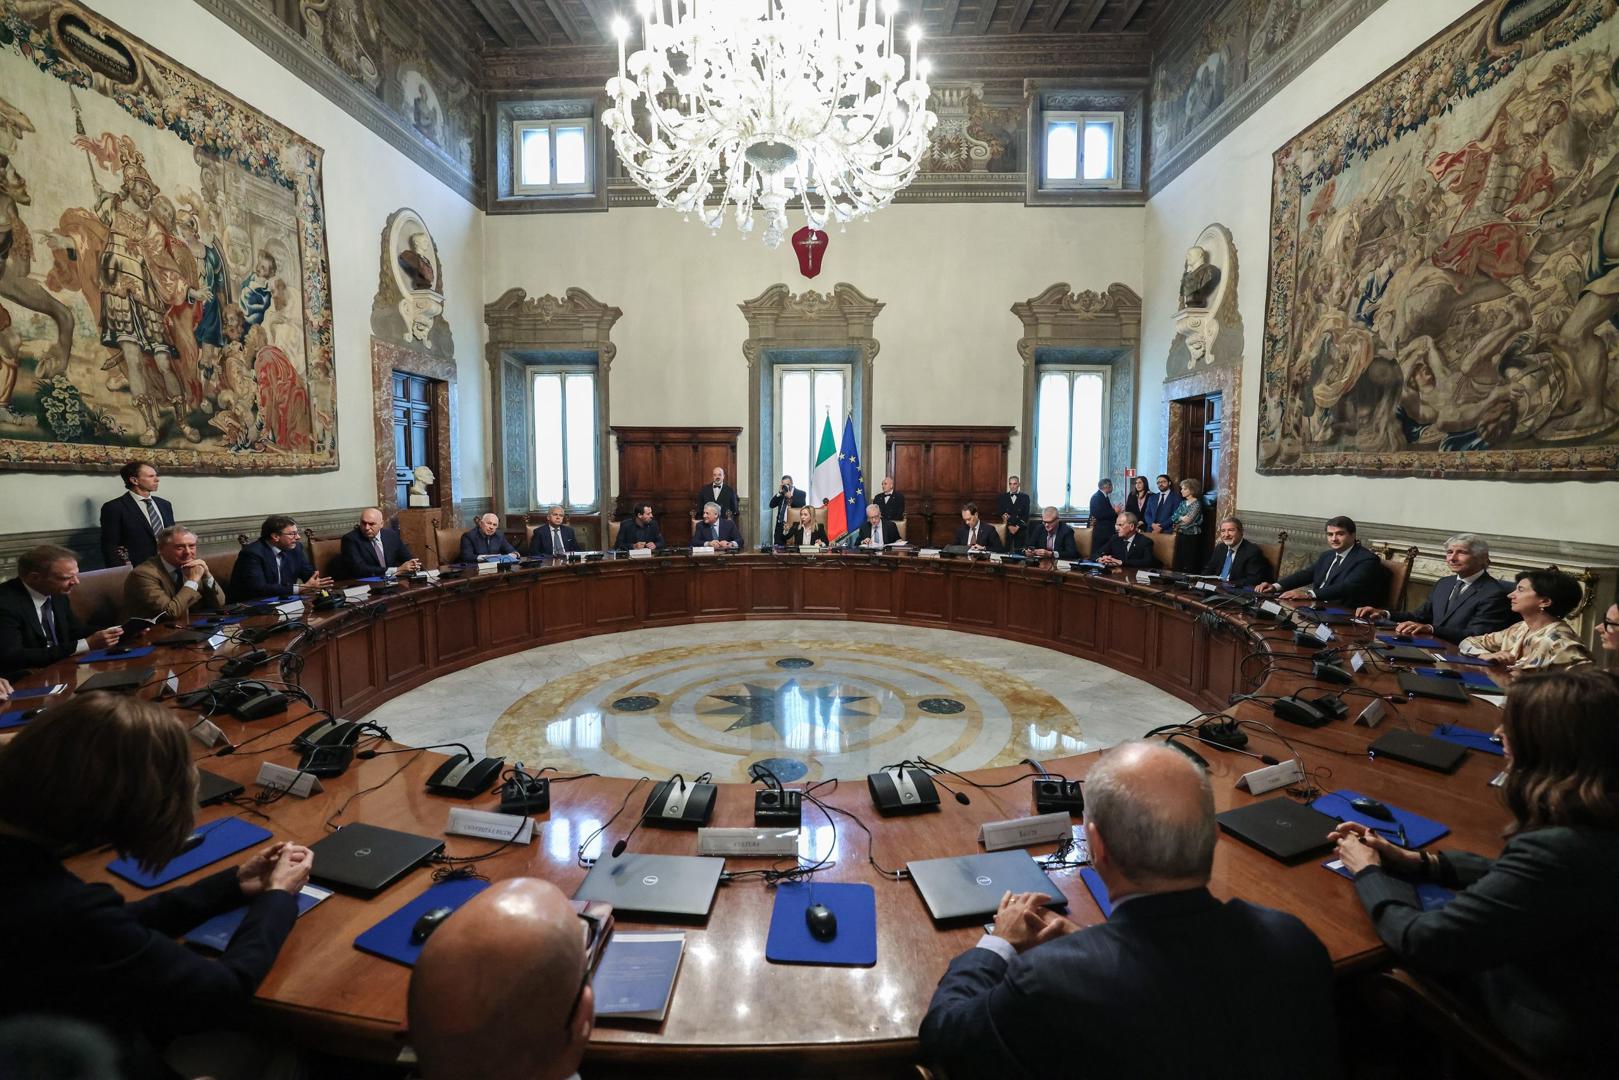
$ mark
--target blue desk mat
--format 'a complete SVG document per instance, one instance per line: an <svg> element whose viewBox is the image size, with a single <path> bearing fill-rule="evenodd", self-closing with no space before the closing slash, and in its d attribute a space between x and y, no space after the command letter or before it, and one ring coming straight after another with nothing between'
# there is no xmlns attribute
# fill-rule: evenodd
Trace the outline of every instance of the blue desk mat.
<svg viewBox="0 0 1619 1080"><path fill-rule="evenodd" d="M1431 734L1435 738L1478 751L1504 757L1505 752L1503 744L1493 741L1490 734L1461 725L1460 724L1439 724Z"/></svg>
<svg viewBox="0 0 1619 1080"><path fill-rule="evenodd" d="M1464 687L1488 690L1504 693L1506 687L1501 687L1484 672L1472 671L1452 672L1436 668L1416 668L1416 673L1424 676L1449 679L1460 682ZM1460 679L1454 679L1458 674Z"/></svg>
<svg viewBox="0 0 1619 1080"><path fill-rule="evenodd" d="M1428 882L1413 882L1421 909L1425 912L1436 910L1449 902L1455 895L1454 891L1436 883ZM1322 864L1323 868L1348 880L1353 881L1353 875L1335 858Z"/></svg>
<svg viewBox="0 0 1619 1080"><path fill-rule="evenodd" d="M1450 831L1448 826L1381 800L1394 816L1396 822L1389 822L1358 812L1350 806L1350 800L1361 797L1362 793L1341 788L1337 792L1320 795L1310 804L1314 810L1342 821L1354 821L1374 830L1392 843L1398 843L1398 825L1403 825L1406 833L1405 847L1415 850L1445 835Z"/></svg>
<svg viewBox="0 0 1619 1080"><path fill-rule="evenodd" d="M1376 634L1378 641L1388 646L1408 645L1418 648L1444 650L1449 649L1452 644L1433 637L1414 637L1409 641L1401 641L1391 634Z"/></svg>
<svg viewBox="0 0 1619 1080"><path fill-rule="evenodd" d="M117 654L110 654L105 650L97 650L84 653L75 657L77 663L83 664L108 661L131 660L146 656L154 651L154 646L149 645L140 647L132 648L125 652Z"/></svg>
<svg viewBox="0 0 1619 1080"><path fill-rule="evenodd" d="M269 830L250 823L239 817L228 817L201 826L196 830L204 835L204 839L196 848L179 856L150 874L142 871L132 859L120 858L109 864L109 871L135 884L148 889L166 884L194 871L256 845L272 836Z"/></svg>
<svg viewBox="0 0 1619 1080"><path fill-rule="evenodd" d="M1107 888L1097 871L1092 866L1083 866L1078 870L1080 878L1105 918L1111 918L1113 907Z"/></svg>
<svg viewBox="0 0 1619 1080"><path fill-rule="evenodd" d="M248 616L242 615L217 618L205 618L192 621L187 625L192 629L207 629L220 626L234 625L243 622Z"/></svg>
<svg viewBox="0 0 1619 1080"><path fill-rule="evenodd" d="M32 719L29 714L42 707L37 705L28 708L8 711L0 713L0 730L6 730L22 726Z"/></svg>
<svg viewBox="0 0 1619 1080"><path fill-rule="evenodd" d="M458 908L490 884L476 879L460 879L435 884L356 937L353 946L363 951L409 966L414 966L424 945L411 944L410 937L416 923L423 914L437 907Z"/></svg>
<svg viewBox="0 0 1619 1080"><path fill-rule="evenodd" d="M252 606L271 606L302 599L297 594L287 596L259 598L246 602Z"/></svg>
<svg viewBox="0 0 1619 1080"><path fill-rule="evenodd" d="M206 920L183 935L188 943L221 952L226 950L244 920L250 905L245 904ZM333 894L325 888L307 886L296 895L298 917Z"/></svg>
<svg viewBox="0 0 1619 1080"><path fill-rule="evenodd" d="M853 966L872 966L877 960L875 889L870 884L805 882L778 885L766 942L766 957L771 962ZM815 903L823 904L837 919L836 933L830 941L821 941L811 936L804 913Z"/></svg>
<svg viewBox="0 0 1619 1080"><path fill-rule="evenodd" d="M51 683L44 686L28 688L14 688L9 699L12 702L35 698L48 696L65 688L65 684L59 683Z"/></svg>

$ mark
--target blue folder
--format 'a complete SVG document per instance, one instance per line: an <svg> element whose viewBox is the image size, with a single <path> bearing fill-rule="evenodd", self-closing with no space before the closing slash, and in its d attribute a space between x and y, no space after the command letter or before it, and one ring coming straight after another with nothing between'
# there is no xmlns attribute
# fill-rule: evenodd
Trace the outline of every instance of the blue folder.
<svg viewBox="0 0 1619 1080"><path fill-rule="evenodd" d="M1445 663L1489 667L1491 662L1476 656L1471 656L1459 653L1442 653L1438 655L1439 660Z"/></svg>
<svg viewBox="0 0 1619 1080"><path fill-rule="evenodd" d="M1430 637L1414 637L1409 641L1401 641L1391 634L1376 634L1378 641L1389 646L1408 645L1418 648L1444 650L1450 648L1451 643Z"/></svg>
<svg viewBox="0 0 1619 1080"><path fill-rule="evenodd" d="M1079 869L1079 874L1082 881L1105 918L1110 918L1113 908L1106 885L1092 866L1084 866Z"/></svg>
<svg viewBox="0 0 1619 1080"><path fill-rule="evenodd" d="M5 730L22 726L30 720L29 714L41 706L34 706L29 708L7 711L0 714L0 730Z"/></svg>
<svg viewBox="0 0 1619 1080"><path fill-rule="evenodd" d="M1425 676L1452 679L1459 674L1459 681L1466 687L1505 693L1505 688L1498 685L1484 672L1473 671L1451 672L1435 668L1417 668L1416 673Z"/></svg>
<svg viewBox="0 0 1619 1080"><path fill-rule="evenodd" d="M1504 745L1493 740L1490 734L1461 725L1448 723L1438 725L1432 733L1435 738L1463 746L1469 749L1501 756L1505 755Z"/></svg>
<svg viewBox="0 0 1619 1080"><path fill-rule="evenodd" d="M51 683L43 686L30 688L14 688L9 700L13 702L28 699L48 696L61 690L64 684L56 683Z"/></svg>
<svg viewBox="0 0 1619 1080"><path fill-rule="evenodd" d="M302 599L295 594L286 596L261 598L246 602L253 606L271 606Z"/></svg>
<svg viewBox="0 0 1619 1080"><path fill-rule="evenodd" d="M130 649L125 652L117 654L110 654L105 650L97 650L84 653L75 657L76 662L81 664L119 660L130 660L146 656L154 651L154 646L149 645Z"/></svg>
<svg viewBox="0 0 1619 1080"><path fill-rule="evenodd" d="M875 891L871 884L804 882L778 885L766 942L766 959L773 962L852 966L872 966L877 960ZM809 931L805 913L812 904L822 904L835 916L837 924L835 936L829 941L818 940Z"/></svg>
<svg viewBox="0 0 1619 1080"><path fill-rule="evenodd" d="M1350 800L1361 797L1361 793L1345 789L1319 796L1311 804L1315 810L1341 821L1354 821L1373 829L1390 842L1398 843L1399 824L1404 826L1406 837L1405 847L1415 850L1447 834L1450 830L1447 826L1381 800L1394 816L1395 822L1384 821L1359 812L1350 806Z"/></svg>
<svg viewBox="0 0 1619 1080"><path fill-rule="evenodd" d="M227 817L199 827L196 831L203 834L203 841L195 848L179 856L150 874L142 871L132 859L118 858L107 867L111 872L141 887L150 889L170 882L271 838L270 831L238 817Z"/></svg>
<svg viewBox="0 0 1619 1080"><path fill-rule="evenodd" d="M195 620L188 624L191 629L205 629L220 626L233 625L245 621L246 616L239 615L216 618L207 618Z"/></svg>
<svg viewBox="0 0 1619 1080"><path fill-rule="evenodd" d="M1442 907L1454 897L1454 891L1434 882L1418 882L1414 884L1420 907L1426 913ZM1324 868L1353 882L1353 875L1335 859L1322 864Z"/></svg>
<svg viewBox="0 0 1619 1080"><path fill-rule="evenodd" d="M412 967L424 946L410 942L411 933L421 916L432 909L443 907L456 909L490 884L476 879L460 879L435 884L379 922L360 934L354 941L355 948Z"/></svg>
<svg viewBox="0 0 1619 1080"><path fill-rule="evenodd" d="M207 920L183 934L188 943L221 952L226 950L245 918L250 905L244 904ZM297 913L299 917L331 895L330 891L319 887L307 886L297 894Z"/></svg>

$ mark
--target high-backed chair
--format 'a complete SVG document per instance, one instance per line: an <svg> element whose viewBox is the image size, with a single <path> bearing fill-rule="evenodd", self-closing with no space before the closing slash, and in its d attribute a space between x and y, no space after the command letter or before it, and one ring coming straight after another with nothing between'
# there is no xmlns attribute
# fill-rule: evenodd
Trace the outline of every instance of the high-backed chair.
<svg viewBox="0 0 1619 1080"><path fill-rule="evenodd" d="M456 528L447 528L439 527L434 530L435 547L439 566L445 566L460 562L460 538L467 530Z"/></svg>
<svg viewBox="0 0 1619 1080"><path fill-rule="evenodd" d="M242 547L250 542L250 537L243 532L236 537L236 546L226 551L210 554L205 556L210 572L221 588L227 589Z"/></svg>
<svg viewBox="0 0 1619 1080"><path fill-rule="evenodd" d="M125 584L133 568L131 564L125 563L115 567L80 572L78 584L69 595L70 606L76 617L94 631L120 623Z"/></svg>
<svg viewBox="0 0 1619 1080"><path fill-rule="evenodd" d="M899 539L908 543L907 528L907 522L903 519L888 523L885 527L885 532L888 527L893 527Z"/></svg>
<svg viewBox="0 0 1619 1080"><path fill-rule="evenodd" d="M1151 533L1149 537L1155 555L1163 568L1170 569L1174 568L1175 546L1176 536L1172 533Z"/></svg>
<svg viewBox="0 0 1619 1080"><path fill-rule="evenodd" d="M1008 533L1006 523L997 522L992 524L1000 539L1002 549L1006 550L1008 539Z"/></svg>
<svg viewBox="0 0 1619 1080"><path fill-rule="evenodd" d="M1516 1047L1499 1035L1489 1020L1474 1007L1444 987L1399 967L1367 977L1361 991L1374 1016L1386 1016L1417 1024L1432 1036L1434 1042L1449 1061L1441 1075L1483 1077L1492 1080L1549 1080L1564 1073L1554 1067L1546 1067L1526 1059Z"/></svg>
<svg viewBox="0 0 1619 1080"><path fill-rule="evenodd" d="M1282 575L1282 563L1289 534L1286 530L1278 530L1276 534L1276 542L1270 543L1255 542L1270 566L1270 575L1268 580L1276 582Z"/></svg>
<svg viewBox="0 0 1619 1080"><path fill-rule="evenodd" d="M1081 560L1088 561L1093 561L1093 551L1094 531L1088 528L1083 529L1075 528L1072 532L1076 548Z"/></svg>
<svg viewBox="0 0 1619 1080"><path fill-rule="evenodd" d="M312 531L304 530L309 542L309 557L318 574L338 579L346 577L346 568L341 565L341 537L326 539L320 538Z"/></svg>
<svg viewBox="0 0 1619 1080"><path fill-rule="evenodd" d="M610 549L616 548L617 540L622 526L622 522L618 520L611 520L608 525L608 541L606 547Z"/></svg>
<svg viewBox="0 0 1619 1080"><path fill-rule="evenodd" d="M1386 577L1387 589L1381 605L1390 611L1405 611L1405 601L1410 575L1418 550L1414 545L1397 554L1391 545L1385 545L1377 551Z"/></svg>

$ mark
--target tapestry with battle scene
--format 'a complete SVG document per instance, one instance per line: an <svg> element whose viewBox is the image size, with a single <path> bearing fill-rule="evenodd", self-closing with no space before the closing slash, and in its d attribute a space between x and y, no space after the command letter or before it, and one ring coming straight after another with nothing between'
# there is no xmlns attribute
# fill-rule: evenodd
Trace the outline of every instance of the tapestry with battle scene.
<svg viewBox="0 0 1619 1080"><path fill-rule="evenodd" d="M1274 155L1271 265L1260 396L1258 469L1263 473L1331 472L1511 479L1604 479L1619 476L1619 129L1616 123L1619 37L1617 0L1492 0L1465 16Z"/></svg>
<svg viewBox="0 0 1619 1080"><path fill-rule="evenodd" d="M336 469L335 389L320 149L77 3L60 0L4 0L0 22L0 455L7 467L63 471L101 470L138 456L168 471L222 473L297 472Z"/></svg>

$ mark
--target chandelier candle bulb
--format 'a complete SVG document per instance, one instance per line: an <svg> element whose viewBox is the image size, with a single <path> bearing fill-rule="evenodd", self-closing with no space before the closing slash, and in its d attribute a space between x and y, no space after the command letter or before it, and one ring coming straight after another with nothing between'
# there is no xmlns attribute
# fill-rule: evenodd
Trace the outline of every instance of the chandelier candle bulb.
<svg viewBox="0 0 1619 1080"><path fill-rule="evenodd" d="M921 26L913 24L909 32L910 49L909 64L907 70L908 78L915 78L917 69L917 49L921 34Z"/></svg>

